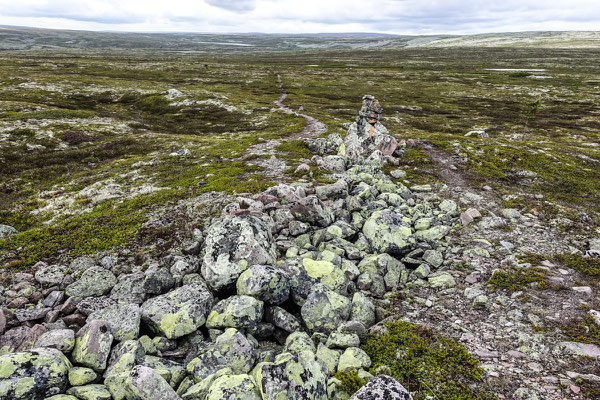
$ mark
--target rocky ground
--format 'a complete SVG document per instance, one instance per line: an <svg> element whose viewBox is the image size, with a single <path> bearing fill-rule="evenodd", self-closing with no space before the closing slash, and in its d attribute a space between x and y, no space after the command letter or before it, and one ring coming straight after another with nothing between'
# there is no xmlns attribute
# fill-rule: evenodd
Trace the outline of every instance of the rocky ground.
<svg viewBox="0 0 600 400"><path fill-rule="evenodd" d="M67 264L36 263L31 273L16 273L2 289L0 319L0 398L63 399L346 399L369 380L353 398L428 399L584 399L597 397L600 378L598 279L600 271L594 250L600 251L600 233L564 229L577 222L547 213L539 206L511 208L511 198L490 187L475 189L457 172L456 161L415 140L397 141L379 121L382 110L375 99L366 97L356 122L349 124L345 138L338 134L305 140L314 154L311 163L326 171L332 183L317 185L305 181L274 186L252 196L235 198L206 224L187 231L181 245L164 257L146 256L145 263L136 263L132 253L107 252L96 258L80 257ZM416 147L428 152L447 183L409 184L401 164ZM415 337L406 332L416 332L426 344L415 353ZM175 211L193 214L194 204L182 204ZM160 224L165 215L157 215L148 222ZM377 343L395 343L377 352ZM299 170L310 171L312 165L299 165Z"/></svg>

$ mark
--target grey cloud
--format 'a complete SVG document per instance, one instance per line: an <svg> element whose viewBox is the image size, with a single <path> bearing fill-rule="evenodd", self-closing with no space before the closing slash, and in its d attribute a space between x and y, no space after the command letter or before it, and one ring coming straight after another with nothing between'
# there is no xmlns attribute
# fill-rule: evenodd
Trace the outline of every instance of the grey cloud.
<svg viewBox="0 0 600 400"><path fill-rule="evenodd" d="M254 0L206 0L207 4L227 10L234 11L242 11L242 12L254 10L256 5Z"/></svg>

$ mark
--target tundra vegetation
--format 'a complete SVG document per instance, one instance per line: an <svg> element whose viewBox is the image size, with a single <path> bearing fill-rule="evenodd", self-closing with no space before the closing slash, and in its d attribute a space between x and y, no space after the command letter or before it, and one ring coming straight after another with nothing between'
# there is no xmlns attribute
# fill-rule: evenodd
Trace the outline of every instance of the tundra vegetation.
<svg viewBox="0 0 600 400"><path fill-rule="evenodd" d="M468 223L446 246L461 262L446 262L440 293L417 280L378 301L378 317L392 317L383 330L363 337L360 345L373 362L369 373L385 372L403 384L416 398L485 399L516 393L517 398L598 398L599 355L569 354L557 362L544 359L557 343L572 342L600 346L600 315L592 312L599 309L600 261L582 255L600 235L600 51L596 48L494 47L323 49L237 49L233 51L180 51L140 48L128 52L115 45L115 49L29 49L0 51L0 222L19 231L0 239L1 278L8 288L15 272L32 272L34 263L67 264L80 255L100 259L108 253L132 258L141 270L148 269L148 260L164 257L183 242L195 228L203 229L234 198L258 193L278 183L300 182L321 185L334 182L327 172L311 161L313 154L299 133L304 129L304 119L273 104L281 95L278 76L287 95L283 104L327 124L322 136L347 133L343 124L353 121L362 95L375 94L385 110L381 121L404 147L398 164L382 168L397 183L425 193L433 188L455 198L461 210L479 208L477 229ZM335 374L340 390L350 395L364 384L368 376L349 369ZM493 342L494 352L482 348ZM498 359L511 365L503 370ZM307 170L296 169L305 162Z"/></svg>

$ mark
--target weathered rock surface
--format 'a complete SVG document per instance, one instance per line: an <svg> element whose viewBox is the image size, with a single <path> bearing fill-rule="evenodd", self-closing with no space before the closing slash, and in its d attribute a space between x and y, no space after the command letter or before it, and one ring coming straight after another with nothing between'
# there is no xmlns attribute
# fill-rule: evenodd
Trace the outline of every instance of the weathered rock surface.
<svg viewBox="0 0 600 400"><path fill-rule="evenodd" d="M242 215L231 218L226 217L218 221L209 228L206 234L205 247L202 269L202 275L211 289L218 291L222 290L235 283L241 273L251 265L270 265L275 263L276 251L270 226L258 217L251 215Z"/></svg>
<svg viewBox="0 0 600 400"><path fill-rule="evenodd" d="M75 343L72 356L75 363L92 368L96 371L103 371L106 367L113 340L113 336L110 332L109 326L107 322L100 320L92 320L77 332Z"/></svg>
<svg viewBox="0 0 600 400"><path fill-rule="evenodd" d="M146 323L154 330L170 339L177 338L186 335L195 331L206 322L206 317L212 305L213 297L204 284L196 282L181 287L170 292L147 300L141 307L141 318Z"/></svg>
<svg viewBox="0 0 600 400"><path fill-rule="evenodd" d="M80 278L66 288L66 294L71 297L76 297L81 298L93 296L101 296L109 292L118 281L112 272L108 271L101 267L94 266L85 270Z"/></svg>
<svg viewBox="0 0 600 400"><path fill-rule="evenodd" d="M0 398L9 399L40 400L64 392L68 383L68 372L71 367L71 363L59 350L47 348L40 348L27 351L0 356Z"/></svg>
<svg viewBox="0 0 600 400"><path fill-rule="evenodd" d="M327 380L327 373L323 364L318 360L313 352L309 351L303 351L296 354L286 353L280 354L276 359L274 363L259 363L253 372L253 375L258 385L263 399L275 400L278 399L304 399L327 400L327 394L326 388Z"/></svg>
<svg viewBox="0 0 600 400"><path fill-rule="evenodd" d="M410 394L403 386L390 376L384 375L378 375L366 384L356 393L352 396L350 400L378 400L382 399L397 400L412 400L412 396Z"/></svg>
<svg viewBox="0 0 600 400"><path fill-rule="evenodd" d="M243 295L233 296L221 301L214 306L207 318L206 325L209 328L226 328L230 327L237 328L251 328L256 326L263 317L264 309L264 303L251 296Z"/></svg>

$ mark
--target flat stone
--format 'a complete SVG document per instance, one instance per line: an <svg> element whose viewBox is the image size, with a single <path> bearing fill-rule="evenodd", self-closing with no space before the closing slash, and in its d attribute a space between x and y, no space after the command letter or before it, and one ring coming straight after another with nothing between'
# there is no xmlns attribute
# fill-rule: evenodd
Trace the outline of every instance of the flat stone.
<svg viewBox="0 0 600 400"><path fill-rule="evenodd" d="M566 351L574 355L581 356L596 358L600 358L600 347L596 345L587 343L581 343L577 342L566 341L560 343Z"/></svg>
<svg viewBox="0 0 600 400"><path fill-rule="evenodd" d="M66 294L70 297L76 297L81 298L93 296L101 296L109 292L118 281L112 272L108 271L101 267L96 267L94 266L84 271L80 279L66 287Z"/></svg>

